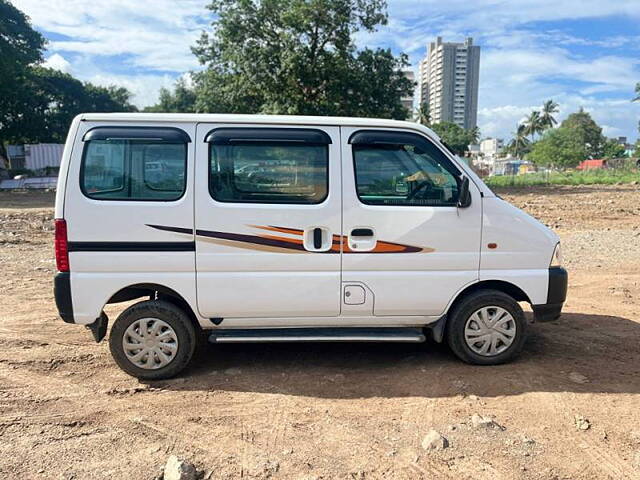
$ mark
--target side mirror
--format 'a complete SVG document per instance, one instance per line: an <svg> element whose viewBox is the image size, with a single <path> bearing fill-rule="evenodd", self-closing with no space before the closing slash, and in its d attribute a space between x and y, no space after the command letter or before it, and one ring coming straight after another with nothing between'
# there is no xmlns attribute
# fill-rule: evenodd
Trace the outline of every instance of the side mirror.
<svg viewBox="0 0 640 480"><path fill-rule="evenodd" d="M472 202L471 195L469 189L469 180L467 176L463 176L461 180L458 203L458 208L466 208L470 206Z"/></svg>

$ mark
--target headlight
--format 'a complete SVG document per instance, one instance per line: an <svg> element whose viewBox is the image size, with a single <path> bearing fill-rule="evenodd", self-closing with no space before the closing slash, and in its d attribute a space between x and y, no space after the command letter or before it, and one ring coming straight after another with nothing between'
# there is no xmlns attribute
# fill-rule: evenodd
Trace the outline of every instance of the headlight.
<svg viewBox="0 0 640 480"><path fill-rule="evenodd" d="M561 247L559 242L555 247L550 264L550 267L561 267L562 265L562 260Z"/></svg>

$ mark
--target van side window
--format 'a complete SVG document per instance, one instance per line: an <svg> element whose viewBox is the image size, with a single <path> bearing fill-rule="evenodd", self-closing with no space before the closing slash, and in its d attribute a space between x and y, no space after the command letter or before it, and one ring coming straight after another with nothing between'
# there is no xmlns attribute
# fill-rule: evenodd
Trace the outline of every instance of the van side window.
<svg viewBox="0 0 640 480"><path fill-rule="evenodd" d="M374 205L423 206L456 206L458 199L459 176L449 160L436 147L430 148L422 142L404 142L401 135L397 143L384 141L376 142L363 139L362 143L356 141L352 146L356 181L356 188L359 199L365 204Z"/></svg>
<svg viewBox="0 0 640 480"><path fill-rule="evenodd" d="M211 195L216 201L225 202L293 204L318 204L326 199L328 192L328 146L324 144L309 144L281 141L236 139L232 141L214 142L210 145L210 169L209 186Z"/></svg>
<svg viewBox="0 0 640 480"><path fill-rule="evenodd" d="M81 170L81 187L84 194L90 198L102 200L144 200L167 201L176 200L184 194L186 184L187 143L171 143L156 139L127 139L109 138L86 141Z"/></svg>

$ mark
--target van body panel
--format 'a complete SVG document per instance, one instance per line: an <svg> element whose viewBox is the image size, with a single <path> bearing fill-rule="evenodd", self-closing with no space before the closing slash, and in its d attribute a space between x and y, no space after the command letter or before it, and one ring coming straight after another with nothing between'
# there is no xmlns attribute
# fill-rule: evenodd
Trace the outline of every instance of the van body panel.
<svg viewBox="0 0 640 480"><path fill-rule="evenodd" d="M323 233L323 242L332 242L332 236L341 236L341 169L339 128L318 125L313 128L327 134L332 142L326 146L328 153L328 188L326 198L316 204L270 203L215 201L210 191L209 184L211 145L205 141L210 132L220 129L269 129L275 125L201 123L197 126L195 221L198 312L205 317L222 317L228 321L233 318L263 317L266 312L275 317L336 316L340 314L340 251L310 251L305 240L314 229L319 228ZM255 168L255 178L259 178L263 169L270 168L268 160L245 164L238 169ZM295 131L309 126L287 127ZM253 142L257 145L268 144L264 142Z"/></svg>
<svg viewBox="0 0 640 480"><path fill-rule="evenodd" d="M465 286L479 279L481 225L482 219L482 198L476 185L470 181L471 206L463 209L452 206L409 206L369 205L362 202L356 190L356 177L353 148L348 142L352 135L363 129L343 126L342 131L344 230L351 243L350 233L359 228L369 228L373 231L376 243L385 242L412 247L401 253L383 253L358 251L343 254L343 282L363 282L373 293L375 299L374 314L382 316L397 315L441 315L456 292ZM452 160L451 156L441 150L443 155ZM373 130L387 131L385 129L369 128Z"/></svg>
<svg viewBox="0 0 640 480"><path fill-rule="evenodd" d="M556 234L534 218L500 198L484 198L483 236L480 275L482 280L498 279L510 282L522 289L529 297L533 304L543 304L547 302L547 294L549 282L549 267L554 248L559 242L559 238ZM490 243L494 247L489 249Z"/></svg>
<svg viewBox="0 0 640 480"><path fill-rule="evenodd" d="M193 230L193 208L194 148L193 143L186 143L186 165L184 193L175 201L149 201L98 199L90 198L81 189L81 176L83 157L88 144L83 139L84 134L91 129L115 126L111 123L81 121L73 142L73 157L67 166L68 174L64 187L64 217L67 222L72 295L75 321L82 324L92 323L99 316L103 306L113 293L131 284L148 282L155 283L166 282L166 286L184 293L195 301L195 253L193 245L193 234L181 234L157 229L152 225L169 225L183 227L189 231ZM195 124L178 124L173 126L183 131L193 139L195 133ZM173 251L176 243L192 244L191 251ZM158 127L140 122L128 122L125 127Z"/></svg>

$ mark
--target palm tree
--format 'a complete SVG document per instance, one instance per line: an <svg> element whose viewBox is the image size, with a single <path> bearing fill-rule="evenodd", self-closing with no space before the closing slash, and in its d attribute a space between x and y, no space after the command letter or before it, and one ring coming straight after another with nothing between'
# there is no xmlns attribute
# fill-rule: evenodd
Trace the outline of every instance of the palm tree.
<svg viewBox="0 0 640 480"><path fill-rule="evenodd" d="M527 136L527 126L524 124L520 124L517 126L517 130L514 134L513 133L514 137L511 141L508 146L509 151L513 153L516 158L521 158L521 155L525 153L528 149L530 142Z"/></svg>
<svg viewBox="0 0 640 480"><path fill-rule="evenodd" d="M535 134L540 133L542 130L540 115L540 111L533 111L527 118L524 123L525 124L526 134L531 136L531 141L533 141Z"/></svg>
<svg viewBox="0 0 640 480"><path fill-rule="evenodd" d="M479 127L476 126L470 130L469 131L469 137L471 144L477 144L479 143L480 133Z"/></svg>
<svg viewBox="0 0 640 480"><path fill-rule="evenodd" d="M640 82L638 82L635 87L635 89L636 97L631 101L633 102L640 101Z"/></svg>
<svg viewBox="0 0 640 480"><path fill-rule="evenodd" d="M552 100L547 100L543 105L540 117L540 123L543 131L549 128L553 128L557 124L557 120L554 118L553 114L558 113L559 109L558 110L559 105Z"/></svg>
<svg viewBox="0 0 640 480"><path fill-rule="evenodd" d="M428 127L431 125L431 121L430 108L428 103L424 102L416 109L415 114L415 118L416 122Z"/></svg>

